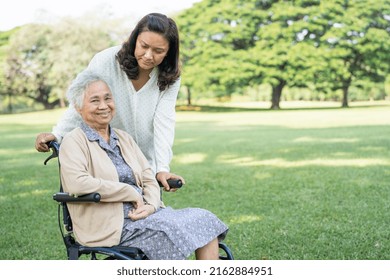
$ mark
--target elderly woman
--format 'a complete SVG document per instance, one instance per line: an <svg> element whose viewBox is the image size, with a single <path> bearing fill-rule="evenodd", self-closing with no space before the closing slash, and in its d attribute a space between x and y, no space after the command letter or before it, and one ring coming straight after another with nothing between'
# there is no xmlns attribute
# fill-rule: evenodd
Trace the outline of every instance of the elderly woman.
<svg viewBox="0 0 390 280"><path fill-rule="evenodd" d="M218 259L218 241L224 238L228 230L227 226L212 213L206 210L197 208L189 208L177 210L164 206L160 198L160 189L149 163L130 135L121 130L110 127L110 123L115 113L115 106L112 94L108 85L101 77L89 71L84 71L78 75L68 90L68 100L76 109L83 121L80 127L74 129L65 136L60 147L59 159L61 164L61 177L64 191L79 195L95 192L101 193L101 202L97 204L87 203L83 204L69 203L68 207L72 217L75 237L79 243L88 246L112 246L116 245L138 247L151 259L185 259L195 251L196 259Z"/></svg>

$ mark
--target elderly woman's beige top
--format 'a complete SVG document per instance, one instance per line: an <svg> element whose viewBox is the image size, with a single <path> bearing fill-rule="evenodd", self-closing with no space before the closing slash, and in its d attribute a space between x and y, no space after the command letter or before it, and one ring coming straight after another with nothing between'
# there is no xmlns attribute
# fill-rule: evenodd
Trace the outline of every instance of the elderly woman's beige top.
<svg viewBox="0 0 390 280"><path fill-rule="evenodd" d="M113 246L119 244L124 219L123 208L123 201L134 201L139 195L134 188L124 183L119 182L118 174L114 165L106 153L97 142L89 142L81 128L76 128L64 137L60 147L59 157L61 168L61 178L64 191L73 194L80 195L95 192L99 192L102 198L100 203L67 203L72 218L75 237L81 244L89 246ZM160 197L160 189L148 161L130 135L123 131L114 129L119 138L118 144L125 161L132 168L138 186L143 189L145 201L157 208L163 206Z"/></svg>

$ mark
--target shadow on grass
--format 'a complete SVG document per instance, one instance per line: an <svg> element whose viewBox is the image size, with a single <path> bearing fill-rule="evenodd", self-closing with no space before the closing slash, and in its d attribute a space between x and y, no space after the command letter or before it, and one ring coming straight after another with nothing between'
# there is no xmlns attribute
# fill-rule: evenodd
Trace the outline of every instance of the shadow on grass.
<svg viewBox="0 0 390 280"><path fill-rule="evenodd" d="M389 188L388 158L389 144L386 137L389 126L362 126L350 127L298 129L278 127L259 126L255 129L251 126L230 126L229 130L216 130L214 125L194 125L186 123L184 127L178 126L178 137L182 134L193 141L177 142L175 146L175 157L171 168L186 178L187 186L174 196L167 194L164 203L175 208L183 208L189 205L207 209L219 216L230 227L226 242L238 259L388 259L390 245L386 228Z"/></svg>

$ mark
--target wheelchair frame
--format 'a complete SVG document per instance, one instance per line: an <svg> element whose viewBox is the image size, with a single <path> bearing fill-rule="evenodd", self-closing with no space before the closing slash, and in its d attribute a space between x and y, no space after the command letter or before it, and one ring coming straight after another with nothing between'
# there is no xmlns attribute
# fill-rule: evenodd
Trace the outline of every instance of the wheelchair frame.
<svg viewBox="0 0 390 280"><path fill-rule="evenodd" d="M64 192L61 181L61 177L59 176L60 191L53 195L53 199L58 202L58 223L65 247L66 247L68 260L78 260L83 255L90 255L90 260L97 260L98 256L108 260L148 260L147 256L143 253L141 249L134 247L121 246L105 247L95 247L83 246L76 241L73 235L73 229L72 220L67 205L68 202L77 203L99 203L101 198L99 193L93 193L76 197ZM235 260L230 249L226 244L219 242L220 254L219 258L222 260ZM59 143L52 141L47 143L53 153L43 162L45 166L49 160L58 157L59 151ZM176 184L179 182L171 181L170 184ZM58 165L60 168L60 163L58 160Z"/></svg>

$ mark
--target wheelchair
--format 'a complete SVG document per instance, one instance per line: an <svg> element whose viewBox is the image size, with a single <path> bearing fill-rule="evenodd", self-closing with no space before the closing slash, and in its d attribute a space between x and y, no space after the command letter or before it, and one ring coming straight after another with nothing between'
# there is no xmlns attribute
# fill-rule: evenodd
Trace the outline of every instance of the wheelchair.
<svg viewBox="0 0 390 280"><path fill-rule="evenodd" d="M68 260L77 260L84 257L94 260L98 260L102 259L107 260L148 260L147 256L143 253L141 249L134 247L121 246L103 247L95 247L83 246L77 242L73 234L73 228L71 216L68 210L67 203L99 203L101 198L100 193L93 193L80 196L73 196L63 191L61 180L61 177L59 181L60 188L58 193L53 194L53 198L58 204L58 223L63 241L66 248L67 256ZM225 260L235 260L230 249L226 244L219 242L220 254L218 259ZM48 161L54 158L58 158L59 150L59 143L52 141L47 143L53 153L44 161L44 165L47 165ZM181 181L169 180L168 183L173 187L181 187ZM58 160L58 164L60 168L60 163Z"/></svg>

